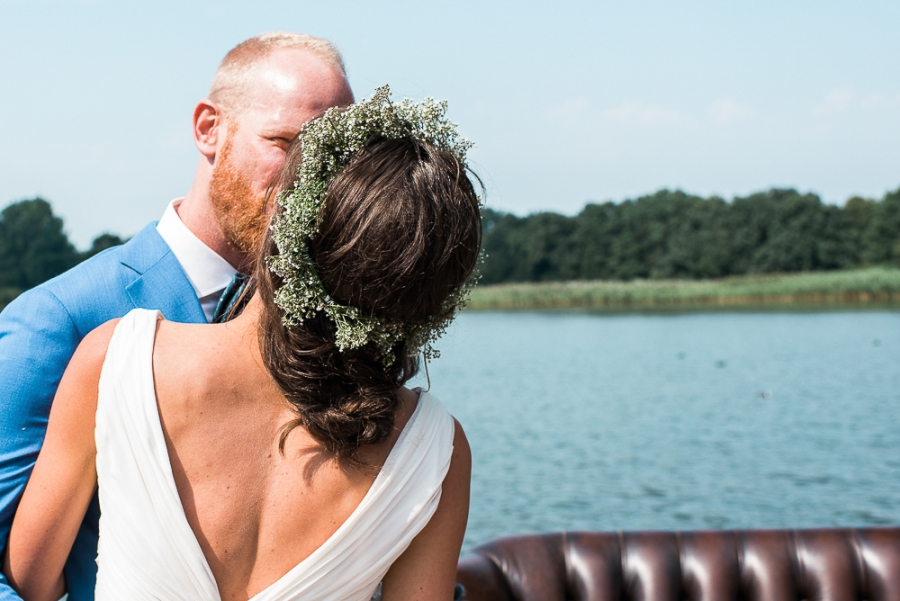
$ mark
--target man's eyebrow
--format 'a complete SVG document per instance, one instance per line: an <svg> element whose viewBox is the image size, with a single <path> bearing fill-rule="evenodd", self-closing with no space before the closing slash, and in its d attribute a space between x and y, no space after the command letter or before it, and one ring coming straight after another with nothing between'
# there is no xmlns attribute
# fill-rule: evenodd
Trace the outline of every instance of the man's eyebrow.
<svg viewBox="0 0 900 601"><path fill-rule="evenodd" d="M292 141L299 131L297 131L281 128L271 128L273 129L263 130L262 133L263 137L270 138L284 138Z"/></svg>

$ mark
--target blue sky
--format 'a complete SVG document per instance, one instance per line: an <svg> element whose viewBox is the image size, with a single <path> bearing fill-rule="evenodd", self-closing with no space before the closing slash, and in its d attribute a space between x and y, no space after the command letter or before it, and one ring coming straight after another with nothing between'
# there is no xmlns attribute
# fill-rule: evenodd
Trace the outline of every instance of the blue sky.
<svg viewBox="0 0 900 601"><path fill-rule="evenodd" d="M151 2L0 0L0 205L39 194L51 201L80 248L104 230L129 236L160 215L168 201L183 194L190 184L197 156L190 137L190 116L195 102L204 96L218 61L236 42L274 28L332 38L343 52L355 94L366 97L376 86L390 82L397 96L449 99L451 116L478 145L471 158L486 184L488 205L520 214L547 209L574 215L587 202L631 198L666 187L729 197L778 186L816 192L829 202L842 202L854 194L877 197L900 184L900 2L767 1L745 2L644 1L622 2L443 1L400 2L155 1Z"/></svg>

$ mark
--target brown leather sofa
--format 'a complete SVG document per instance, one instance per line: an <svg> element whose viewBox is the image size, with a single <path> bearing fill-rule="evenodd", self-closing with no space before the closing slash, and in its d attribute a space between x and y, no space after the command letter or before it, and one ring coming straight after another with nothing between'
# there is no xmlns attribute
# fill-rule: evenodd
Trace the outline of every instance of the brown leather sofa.
<svg viewBox="0 0 900 601"><path fill-rule="evenodd" d="M460 561L457 579L465 588L465 601L900 601L900 527L882 528L664 532L567 532L500 539L475 548Z"/></svg>

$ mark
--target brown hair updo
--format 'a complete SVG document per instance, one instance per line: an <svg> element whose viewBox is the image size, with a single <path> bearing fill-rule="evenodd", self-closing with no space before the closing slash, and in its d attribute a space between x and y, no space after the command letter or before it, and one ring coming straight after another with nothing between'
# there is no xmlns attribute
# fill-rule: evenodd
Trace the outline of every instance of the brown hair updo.
<svg viewBox="0 0 900 601"><path fill-rule="evenodd" d="M309 254L328 294L339 304L356 307L364 314L391 321L408 322L442 316L442 303L466 281L475 268L481 244L481 221L478 197L464 167L452 154L414 138L395 139L373 138L330 183L319 216L319 230L309 246ZM293 428L301 425L330 452L339 458L354 459L360 446L385 441L393 428L398 389L417 373L419 365L403 341L393 349L397 360L386 368L374 343L357 349L340 351L336 344L336 326L322 311L295 328L282 324L283 311L274 303L274 294L283 280L267 268L266 257L279 253L271 234L267 234L256 270L256 279L263 306L259 335L265 367L299 414L282 432L281 445ZM291 189L303 154L299 139L290 146L276 189Z"/></svg>

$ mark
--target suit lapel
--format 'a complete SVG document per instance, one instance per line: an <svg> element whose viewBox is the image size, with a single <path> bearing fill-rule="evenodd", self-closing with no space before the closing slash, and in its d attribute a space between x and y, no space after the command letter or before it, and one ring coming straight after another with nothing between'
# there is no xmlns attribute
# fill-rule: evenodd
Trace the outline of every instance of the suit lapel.
<svg viewBox="0 0 900 601"><path fill-rule="evenodd" d="M192 286L174 255L157 232L155 223L150 223L123 247L120 262L140 275L126 287L126 292L136 308L159 309L167 320L186 323L205 323L206 319Z"/></svg>

